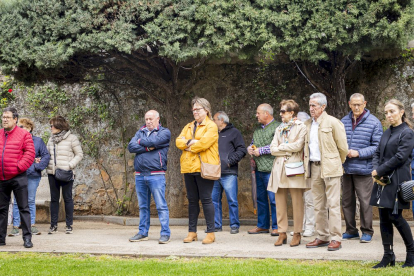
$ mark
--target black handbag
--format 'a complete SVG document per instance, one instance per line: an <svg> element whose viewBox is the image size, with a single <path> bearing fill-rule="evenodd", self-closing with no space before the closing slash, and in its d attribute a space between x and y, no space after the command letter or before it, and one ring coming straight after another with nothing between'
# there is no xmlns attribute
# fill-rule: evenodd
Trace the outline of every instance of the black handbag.
<svg viewBox="0 0 414 276"><path fill-rule="evenodd" d="M55 179L59 181L66 182L72 181L74 178L73 171L71 170L55 169ZM54 158L55 168L56 166L56 153L55 144L54 146Z"/></svg>
<svg viewBox="0 0 414 276"><path fill-rule="evenodd" d="M412 181L407 181L400 184L399 187L399 194L402 199L407 202L414 200L414 180L410 180Z"/></svg>

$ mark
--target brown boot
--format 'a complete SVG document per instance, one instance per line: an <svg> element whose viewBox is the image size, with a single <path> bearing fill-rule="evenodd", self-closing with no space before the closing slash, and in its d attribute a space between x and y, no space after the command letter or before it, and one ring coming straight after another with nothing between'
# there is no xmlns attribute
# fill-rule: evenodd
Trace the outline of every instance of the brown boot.
<svg viewBox="0 0 414 276"><path fill-rule="evenodd" d="M202 244L210 244L214 242L215 240L215 234L213 233L207 233L207 235L202 242Z"/></svg>
<svg viewBox="0 0 414 276"><path fill-rule="evenodd" d="M194 241L195 241L199 240L197 238L197 233L195 232L189 232L187 237L182 241L185 243L190 243Z"/></svg>
<svg viewBox="0 0 414 276"><path fill-rule="evenodd" d="M286 244L287 242L287 237L286 232L279 232L279 236L277 241L276 241L274 245L277 246L281 246L282 244Z"/></svg>
<svg viewBox="0 0 414 276"><path fill-rule="evenodd" d="M301 233L294 233L293 237L291 241L290 246L293 247L298 246L301 242Z"/></svg>

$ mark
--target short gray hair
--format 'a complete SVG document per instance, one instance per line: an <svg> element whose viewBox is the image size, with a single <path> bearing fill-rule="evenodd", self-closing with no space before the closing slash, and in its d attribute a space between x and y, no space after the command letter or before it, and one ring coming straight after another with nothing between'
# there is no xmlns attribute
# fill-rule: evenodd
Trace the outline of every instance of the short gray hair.
<svg viewBox="0 0 414 276"><path fill-rule="evenodd" d="M229 123L229 118L227 114L223 111L219 111L215 114L217 114L217 118L227 124Z"/></svg>
<svg viewBox="0 0 414 276"><path fill-rule="evenodd" d="M313 93L310 97L310 99L317 99L317 101L320 106L324 105L327 106L327 99L325 95L323 93L317 92L318 93Z"/></svg>
<svg viewBox="0 0 414 276"><path fill-rule="evenodd" d="M270 115L273 116L273 110L272 106L266 103L260 105L259 106L262 110L266 112Z"/></svg>
<svg viewBox="0 0 414 276"><path fill-rule="evenodd" d="M301 121L302 122L304 122L308 120L309 118L310 120L310 116L305 112L298 112L297 117L297 119Z"/></svg>
<svg viewBox="0 0 414 276"><path fill-rule="evenodd" d="M351 95L349 99L350 102L353 98L362 98L363 101L365 101L365 99L363 95L359 93L355 93Z"/></svg>

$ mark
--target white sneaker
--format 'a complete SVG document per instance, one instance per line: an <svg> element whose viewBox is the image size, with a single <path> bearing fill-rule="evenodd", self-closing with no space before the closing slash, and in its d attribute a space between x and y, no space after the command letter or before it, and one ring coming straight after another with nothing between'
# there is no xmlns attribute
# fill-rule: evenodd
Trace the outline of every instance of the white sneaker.
<svg viewBox="0 0 414 276"><path fill-rule="evenodd" d="M303 232L303 237L310 237L314 235L314 231L310 230L308 230L308 229Z"/></svg>
<svg viewBox="0 0 414 276"><path fill-rule="evenodd" d="M293 230L291 233L290 231L290 235L293 236L294 234Z"/></svg>

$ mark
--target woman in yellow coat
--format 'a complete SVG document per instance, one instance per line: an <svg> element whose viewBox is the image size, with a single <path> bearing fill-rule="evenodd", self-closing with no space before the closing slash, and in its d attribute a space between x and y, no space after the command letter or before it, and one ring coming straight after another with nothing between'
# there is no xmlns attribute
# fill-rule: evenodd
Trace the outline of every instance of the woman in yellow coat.
<svg viewBox="0 0 414 276"><path fill-rule="evenodd" d="M181 171L184 175L186 189L187 193L189 217L189 231L188 235L183 242L188 243L197 240L197 223L200 210L199 201L201 201L207 226L207 235L202 244L209 244L215 242L214 227L214 206L212 200L212 192L214 185L214 180L205 179L201 177L201 165L200 158L205 163L216 165L220 163L218 147L218 129L215 123L211 119L211 108L210 104L206 99L196 97L192 102L192 111L195 120L186 125L179 136L176 140L176 146L183 151L180 159Z"/></svg>

